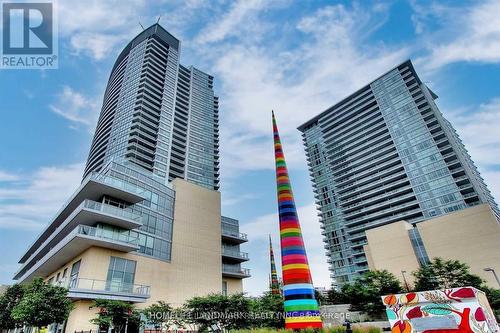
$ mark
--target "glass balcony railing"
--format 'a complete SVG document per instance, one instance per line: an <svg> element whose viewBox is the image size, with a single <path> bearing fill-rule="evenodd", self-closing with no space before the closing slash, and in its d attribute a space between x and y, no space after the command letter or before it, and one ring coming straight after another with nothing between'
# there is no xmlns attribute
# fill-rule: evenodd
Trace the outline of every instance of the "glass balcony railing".
<svg viewBox="0 0 500 333"><path fill-rule="evenodd" d="M83 290L102 291L109 292L124 293L148 297L150 294L150 286L136 284L126 283L118 281L109 281L92 279L80 278L75 278L77 279L63 280L56 283L59 285L65 287L71 290Z"/></svg>
<svg viewBox="0 0 500 333"><path fill-rule="evenodd" d="M360 209L344 214L344 218L346 219L361 213L371 211L387 205L396 203L400 201L412 198L414 195L411 191L411 193L399 196L393 199L388 200Z"/></svg>
<svg viewBox="0 0 500 333"><path fill-rule="evenodd" d="M99 211L116 216L121 217L138 222L142 221L141 220L141 216L121 208L107 204L102 203L87 199L84 202L84 207L94 210Z"/></svg>
<svg viewBox="0 0 500 333"><path fill-rule="evenodd" d="M411 189L411 185L407 185L388 191L382 193L378 195L372 197L368 199L363 199L366 197L374 193L379 192L384 189L393 186L391 187L395 186L391 184L386 186L365 192L361 195L357 195L353 197L346 200L345 203L355 202L354 204L344 205L340 205L347 210L357 206L364 205L371 203L372 201L376 201L380 199L398 192L402 192Z"/></svg>
<svg viewBox="0 0 500 333"><path fill-rule="evenodd" d="M222 235L230 237L237 238L244 240L247 240L248 238L247 234L233 231L229 230L225 230L223 227L222 231Z"/></svg>
<svg viewBox="0 0 500 333"><path fill-rule="evenodd" d="M422 211L419 207L414 209L410 210L392 215L388 216L384 218L378 219L373 222L365 224L359 227L353 228L349 228L348 231L351 235L357 232L360 232L366 229L377 226L383 223L391 220L395 220L399 219L404 220L403 216L408 216ZM352 236L351 240L355 239L355 236ZM360 237L366 237L364 236L358 235L360 236L358 238ZM416 203L412 203L413 205ZM410 205L406 205L404 206L408 206Z"/></svg>
<svg viewBox="0 0 500 333"><path fill-rule="evenodd" d="M93 227L85 225L80 225L72 232L79 235L91 236L107 240L122 242L133 245L138 245L138 238L130 236L127 232L121 232L100 228Z"/></svg>
<svg viewBox="0 0 500 333"><path fill-rule="evenodd" d="M250 276L250 269L240 267L231 265L223 264L222 267L222 272L225 273L235 274L239 274L243 276Z"/></svg>
<svg viewBox="0 0 500 333"><path fill-rule="evenodd" d="M244 252L236 251L238 250L233 250L223 247L222 249L222 253L223 255L247 260L248 258L248 253Z"/></svg>
<svg viewBox="0 0 500 333"><path fill-rule="evenodd" d="M102 173L96 172L91 172L87 177L87 179L91 179L108 185L134 193L138 195L142 195L145 191L145 190L135 185L125 181Z"/></svg>

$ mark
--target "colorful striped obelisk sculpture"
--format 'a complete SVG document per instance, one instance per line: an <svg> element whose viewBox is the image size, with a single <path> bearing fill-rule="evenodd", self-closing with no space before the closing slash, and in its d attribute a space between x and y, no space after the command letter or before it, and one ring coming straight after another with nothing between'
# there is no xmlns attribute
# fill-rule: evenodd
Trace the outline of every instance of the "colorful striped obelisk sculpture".
<svg viewBox="0 0 500 333"><path fill-rule="evenodd" d="M291 186L275 117L273 111L272 115L276 171L281 249L284 304L286 314L285 323L285 329L322 328L322 321L320 316L318 304L316 300L306 253Z"/></svg>
<svg viewBox="0 0 500 333"><path fill-rule="evenodd" d="M271 273L270 285L271 293L274 294L280 294L280 287L278 279L275 262L274 254L272 246L271 236L269 236L270 255Z"/></svg>

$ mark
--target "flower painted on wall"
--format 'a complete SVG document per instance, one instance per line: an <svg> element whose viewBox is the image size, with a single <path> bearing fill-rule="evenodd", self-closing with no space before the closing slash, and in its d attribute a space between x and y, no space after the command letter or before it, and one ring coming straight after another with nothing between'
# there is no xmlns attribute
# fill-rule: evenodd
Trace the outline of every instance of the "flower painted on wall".
<svg viewBox="0 0 500 333"><path fill-rule="evenodd" d="M482 308L477 308L475 312L474 317L476 321L485 321L486 319L485 313L484 312Z"/></svg>
<svg viewBox="0 0 500 333"><path fill-rule="evenodd" d="M451 293L451 297L458 298L474 298L475 296L475 294L472 288L471 288L465 287L467 288L461 288Z"/></svg>
<svg viewBox="0 0 500 333"><path fill-rule="evenodd" d="M413 304L418 303L418 297L417 293L411 292L413 293L408 293L401 296L400 302L403 304Z"/></svg>
<svg viewBox="0 0 500 333"><path fill-rule="evenodd" d="M384 303L385 304L391 306L397 303L397 297L394 295L388 295L383 299Z"/></svg>
<svg viewBox="0 0 500 333"><path fill-rule="evenodd" d="M423 317L423 313L420 306L417 306L417 307L410 309L406 314L407 318L410 319Z"/></svg>
<svg viewBox="0 0 500 333"><path fill-rule="evenodd" d="M401 321L401 320L395 323L392 328L392 333L409 333L412 331L412 327L409 321L405 320Z"/></svg>

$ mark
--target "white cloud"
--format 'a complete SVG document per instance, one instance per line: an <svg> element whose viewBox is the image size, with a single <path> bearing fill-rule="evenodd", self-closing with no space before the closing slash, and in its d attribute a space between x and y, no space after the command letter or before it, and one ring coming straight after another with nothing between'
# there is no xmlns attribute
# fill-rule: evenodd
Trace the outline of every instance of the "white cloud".
<svg viewBox="0 0 500 333"><path fill-rule="evenodd" d="M477 109L467 108L458 111L452 112L446 115L455 127L476 165L485 179L485 182L497 201L500 199L500 162L498 158L500 155L500 137L497 132L500 127L500 97L492 99L488 102L480 105Z"/></svg>
<svg viewBox="0 0 500 333"><path fill-rule="evenodd" d="M10 183L0 183L0 229L31 230L39 230L46 225L79 184L83 171L83 163L59 167L43 167L35 171L32 175L19 173L13 176L17 181Z"/></svg>
<svg viewBox="0 0 500 333"><path fill-rule="evenodd" d="M430 53L417 61L428 70L433 70L451 63L466 61L467 62L475 62L496 63L500 61L500 1L495 0L476 2L466 7L448 7L434 3L425 7L414 4L415 13L413 19L418 33L423 33L426 25L431 20L441 23L441 27L436 31L426 31L425 43Z"/></svg>
<svg viewBox="0 0 500 333"><path fill-rule="evenodd" d="M70 37L70 44L77 55L82 52L92 57L96 60L101 60L109 56L110 51L114 49L117 46L123 44L127 37L133 37L113 34L91 33L83 32L74 35Z"/></svg>
<svg viewBox="0 0 500 333"><path fill-rule="evenodd" d="M246 38L222 40L214 51L212 72L222 85L221 108L222 118L221 141L224 152L222 163L222 176L227 177L237 174L243 170L269 169L273 167L273 161L270 110L275 109L289 165L304 168L302 142L296 126L322 111L405 59L408 55L407 48L389 48L382 44L370 47L365 42L371 31L376 30L387 18L387 11L382 7L370 12L355 6L352 11L341 5L323 7L312 15L301 18L295 26L274 26L279 39L270 44L268 39L247 44ZM303 41L292 49L289 43L297 40ZM240 25L233 28L239 30ZM267 24L261 19L262 24Z"/></svg>
<svg viewBox="0 0 500 333"><path fill-rule="evenodd" d="M500 136L497 134L500 127L500 97L493 99L486 103L482 104L476 109L466 108L457 112L452 112L446 115L457 130L465 145L469 151L474 161L479 165L486 169L497 166L500 167L500 162L497 157L500 156Z"/></svg>
<svg viewBox="0 0 500 333"><path fill-rule="evenodd" d="M63 86L62 91L56 96L57 98L54 104L50 104L49 106L52 111L68 120L74 124L81 124L91 128L95 123L99 113L98 103L96 99L89 98L67 86Z"/></svg>
<svg viewBox="0 0 500 333"><path fill-rule="evenodd" d="M248 31L251 29L254 34L260 28L256 21L255 15L261 10L271 3L261 0L240 0L234 2L228 12L224 14L220 19L216 19L202 30L196 39L196 42L201 44L221 41L226 38L240 34L242 28Z"/></svg>
<svg viewBox="0 0 500 333"><path fill-rule="evenodd" d="M245 290L249 290L252 295L258 295L267 290L268 283L268 279L270 272L268 236L271 235L273 242L273 247L279 276L281 277L281 264L278 214L268 214L259 217L252 221L241 226L242 232L248 232L249 236L249 243L243 247L250 250L251 257L249 263L243 266L251 268L252 277L244 280ZM298 207L297 209L301 225L302 233L305 245L314 285L316 287L330 287L331 284L326 256L319 223L317 219L317 213L315 204Z"/></svg>
<svg viewBox="0 0 500 333"><path fill-rule="evenodd" d="M493 170L489 171L484 171L480 174L484 179L496 202L498 203L500 198L500 171L498 170L495 171Z"/></svg>
<svg viewBox="0 0 500 333"><path fill-rule="evenodd" d="M11 182L16 181L20 179L19 176L13 173L7 172L9 171L0 170L0 182Z"/></svg>
<svg viewBox="0 0 500 333"><path fill-rule="evenodd" d="M222 207L226 207L235 205L248 200L254 199L258 197L257 194L253 193L241 193L241 189L237 195L226 195L231 192L226 191L222 193L222 199L221 203Z"/></svg>
<svg viewBox="0 0 500 333"><path fill-rule="evenodd" d="M60 1L56 2L58 12L59 24L59 35L64 38L67 38L72 51L77 54L83 53L90 56L96 60L100 60L104 58L118 46L127 41L141 30L138 22L143 18L143 25L153 24L153 20L147 16L147 1L143 0L132 0L128 1L118 0L104 1L92 0L90 1Z"/></svg>

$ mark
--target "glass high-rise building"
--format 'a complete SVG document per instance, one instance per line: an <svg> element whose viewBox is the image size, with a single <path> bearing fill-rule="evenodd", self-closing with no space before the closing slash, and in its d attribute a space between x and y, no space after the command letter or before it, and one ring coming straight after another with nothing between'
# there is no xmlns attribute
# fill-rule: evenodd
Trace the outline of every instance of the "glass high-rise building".
<svg viewBox="0 0 500 333"><path fill-rule="evenodd" d="M410 60L408 60L305 123L298 128L302 133L314 192L319 211L328 258L334 284L341 285L349 282L369 269L363 247L366 243L365 230L402 220L414 223L483 203L488 203L498 218L500 211L485 183L452 125L445 119L435 103L437 96L419 78ZM410 236L418 249L419 237L417 232ZM420 253L419 261L426 262L425 253Z"/></svg>
<svg viewBox="0 0 500 333"><path fill-rule="evenodd" d="M185 67L179 64L179 41L159 25L155 24L142 32L129 43L120 54L114 65L108 81L101 112L85 169L84 178L93 171L100 171L109 160L124 159L168 181L179 177L211 189L219 190L218 97L213 94L213 77L193 67Z"/></svg>
<svg viewBox="0 0 500 333"><path fill-rule="evenodd" d="M156 23L138 34L120 54L113 67L104 96L103 104L81 184L20 258L20 266L14 277L19 283L26 283L39 276L49 283L66 287L75 309L65 322L50 324L49 333L108 330L91 323L97 310L91 306L94 299L118 300L135 303L142 309L162 299L176 307L181 306L187 298L214 293L234 294L243 292L242 279L250 277L250 271L240 265L249 260L247 253L240 251L240 246L247 242L247 235L240 232L238 220L221 216L221 198L219 190L218 117L218 99L213 92L213 77L193 67L179 65L179 41Z"/></svg>

